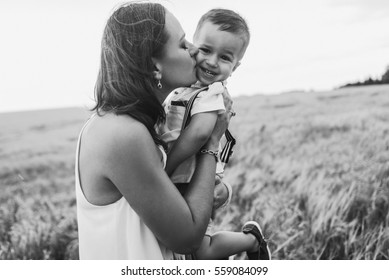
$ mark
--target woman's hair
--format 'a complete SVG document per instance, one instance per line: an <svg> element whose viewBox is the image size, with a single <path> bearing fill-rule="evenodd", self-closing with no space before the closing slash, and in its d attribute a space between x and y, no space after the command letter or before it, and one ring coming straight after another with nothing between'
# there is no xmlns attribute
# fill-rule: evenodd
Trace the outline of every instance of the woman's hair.
<svg viewBox="0 0 389 280"><path fill-rule="evenodd" d="M165 9L161 4L146 2L125 3L115 10L108 20L104 30L101 47L101 62L95 89L96 106L92 109L100 115L104 112L113 112L118 115L125 114L130 116L144 124L152 136L156 144L165 145L155 131L155 125L165 120L165 113L162 106L156 97L157 85L152 72L156 70L151 57L160 58L164 51L164 46L168 39L168 35L165 29Z"/></svg>

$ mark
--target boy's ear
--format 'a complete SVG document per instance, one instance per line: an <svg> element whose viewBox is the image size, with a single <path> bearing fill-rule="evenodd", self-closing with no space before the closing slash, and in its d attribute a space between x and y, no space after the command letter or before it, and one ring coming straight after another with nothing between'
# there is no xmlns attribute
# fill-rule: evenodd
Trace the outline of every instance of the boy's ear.
<svg viewBox="0 0 389 280"><path fill-rule="evenodd" d="M241 62L239 60L234 67L232 71L233 72L240 66Z"/></svg>

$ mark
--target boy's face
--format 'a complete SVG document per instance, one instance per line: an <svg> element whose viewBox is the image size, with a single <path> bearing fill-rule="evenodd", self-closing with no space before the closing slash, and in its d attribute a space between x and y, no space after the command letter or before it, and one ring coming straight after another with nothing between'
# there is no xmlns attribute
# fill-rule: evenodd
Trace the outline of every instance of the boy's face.
<svg viewBox="0 0 389 280"><path fill-rule="evenodd" d="M197 62L197 77L200 82L205 85L208 85L214 82L226 80L239 65L239 61L243 55L244 49L244 42L238 35L225 31L220 31L218 26L206 20L194 36L194 45L200 50L196 58Z"/></svg>

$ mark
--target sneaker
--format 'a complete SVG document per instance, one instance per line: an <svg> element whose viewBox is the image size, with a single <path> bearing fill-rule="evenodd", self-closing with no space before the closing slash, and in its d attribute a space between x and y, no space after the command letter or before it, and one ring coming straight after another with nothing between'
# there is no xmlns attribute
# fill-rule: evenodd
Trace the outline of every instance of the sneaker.
<svg viewBox="0 0 389 280"><path fill-rule="evenodd" d="M271 260L271 254L268 246L267 243L264 238L260 227L258 223L254 221L249 221L244 224L242 228L242 232L246 234L252 234L255 236L259 243L259 251L251 253L247 252L248 259L251 260Z"/></svg>

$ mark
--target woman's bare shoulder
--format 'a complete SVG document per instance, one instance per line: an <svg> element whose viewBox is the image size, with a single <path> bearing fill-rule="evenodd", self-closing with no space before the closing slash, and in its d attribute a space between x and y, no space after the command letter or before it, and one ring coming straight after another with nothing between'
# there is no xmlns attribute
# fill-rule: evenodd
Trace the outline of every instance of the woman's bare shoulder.
<svg viewBox="0 0 389 280"><path fill-rule="evenodd" d="M147 129L143 124L138 121L127 115L121 115L108 114L97 118L95 122L95 130L103 139L106 138L109 140L119 140L125 138L129 140L132 138L137 139L150 136L150 135Z"/></svg>
<svg viewBox="0 0 389 280"><path fill-rule="evenodd" d="M106 115L95 117L86 128L83 134L83 142L93 150L99 153L101 156L114 153L120 153L121 149L125 148L130 150L139 148L139 145L148 145L149 143L153 143L152 138L146 127L143 124L127 115L104 114Z"/></svg>

